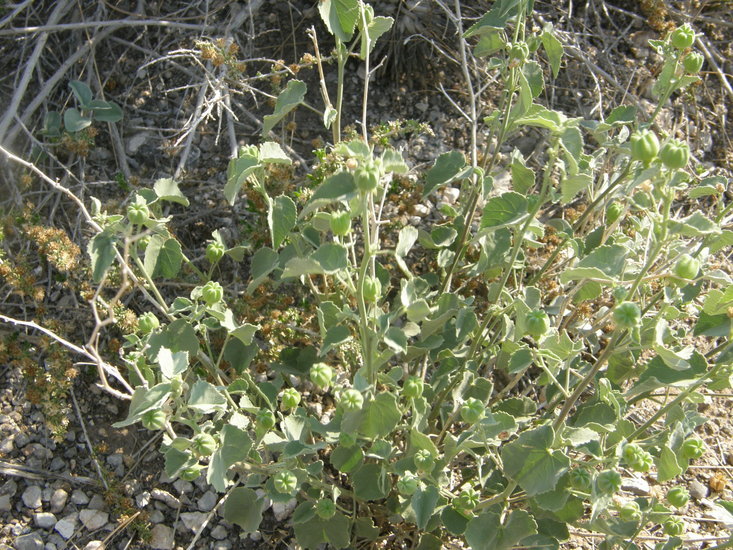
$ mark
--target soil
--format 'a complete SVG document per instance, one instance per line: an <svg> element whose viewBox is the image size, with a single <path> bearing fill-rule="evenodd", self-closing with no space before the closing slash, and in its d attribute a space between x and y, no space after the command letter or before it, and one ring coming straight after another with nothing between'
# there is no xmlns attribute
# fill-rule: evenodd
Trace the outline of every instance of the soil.
<svg viewBox="0 0 733 550"><path fill-rule="evenodd" d="M272 99L292 75L308 84L307 103L321 105L317 71L295 66L315 49L305 30L316 27L321 54L328 57L332 46L321 26L315 0L229 2L220 0L138 2L111 0L103 2L21 2L0 7L0 101L7 109L0 117L0 144L24 159L29 159L87 203L98 197L110 212L125 206L131 191L163 177L176 177L193 207L171 207L172 231L198 258L215 228L229 240L262 228L259 216L245 199L230 207L223 197L227 161L238 146L259 142L262 117L272 111ZM111 425L126 417L126 405L98 388L96 372L46 349L38 332L0 324L0 513L0 548L152 548L157 540L163 548L295 548L286 510L269 508L260 531L250 536L224 521L204 480L181 482L165 477L157 439L137 425L119 430ZM707 57L701 83L665 105L659 118L662 131L687 137L700 171L730 178L733 173L733 127L728 118L733 109L733 25L730 2L589 1L583 2L536 2L533 26L553 24L567 49L563 68L556 80L546 75L545 103L572 116L600 118L622 102L649 114L655 108L649 87L662 62L646 42L687 21L701 34L699 46ZM467 125L459 112L467 100L455 44L456 29L438 1L377 0L375 13L396 15L397 25L375 57L388 55L372 81L368 124L372 126L400 119L428 125L430 132L410 127L394 140L414 167L425 168L442 152L468 149ZM43 287L43 295L22 296L7 276L0 290L0 314L28 321L52 322L71 342L85 343L93 327L82 277L63 277L38 258L37 247L12 230L11 220L63 228L83 252L90 232L74 203L39 179L9 163L0 167L0 206L6 238L3 244L18 262L18 279ZM733 517L712 504L715 499L732 500L733 432L730 395L707 392L698 410L708 419L700 432L708 448L683 477L694 497L685 511L692 548L711 548L731 535ZM70 107L71 95L66 85L71 78L88 82L94 93L121 105L125 118L82 143L50 144L42 132L45 114ZM318 115L300 108L271 137L281 141L295 160L295 177L302 180L312 165L312 151L331 140ZM354 61L347 70L344 120L359 132L364 68ZM420 223L422 209L407 189L390 207L398 224ZM626 495L663 495L665 490L650 474L628 485ZM225 63L202 54L202 44L218 40L239 47ZM465 29L484 12L490 2L465 0L462 5ZM531 157L541 134L530 132L517 137L504 154L516 147ZM595 548L600 541L578 530L563 548ZM247 284L248 276L231 263L222 274L235 290ZM659 525L638 538L639 548L650 548L663 537ZM102 336L111 358L120 344L121 333L115 328ZM497 91L488 86L481 99L486 115L493 109ZM326 65L328 86L334 85L335 67ZM724 269L731 274L730 256L719 258Z"/></svg>

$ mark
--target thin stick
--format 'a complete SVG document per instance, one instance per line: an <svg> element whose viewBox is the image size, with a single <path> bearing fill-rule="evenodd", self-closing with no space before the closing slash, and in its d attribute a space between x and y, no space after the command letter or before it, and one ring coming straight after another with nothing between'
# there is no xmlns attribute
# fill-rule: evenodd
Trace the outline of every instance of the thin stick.
<svg viewBox="0 0 733 550"><path fill-rule="evenodd" d="M96 454L90 441L88 435L78 404L73 387L71 387L70 392L77 417L82 429L83 435L89 451L91 458L95 465L99 477L103 484L105 489L109 489L107 482L96 457Z"/></svg>
<svg viewBox="0 0 733 550"><path fill-rule="evenodd" d="M5 36L23 34L30 34L74 30L79 30L91 28L122 27L126 28L140 26L155 26L196 30L205 32L206 31L216 30L218 27L211 25L204 25L164 20L150 19L139 20L130 18L107 21L100 21L54 24L39 26L18 27L0 31L0 36Z"/></svg>

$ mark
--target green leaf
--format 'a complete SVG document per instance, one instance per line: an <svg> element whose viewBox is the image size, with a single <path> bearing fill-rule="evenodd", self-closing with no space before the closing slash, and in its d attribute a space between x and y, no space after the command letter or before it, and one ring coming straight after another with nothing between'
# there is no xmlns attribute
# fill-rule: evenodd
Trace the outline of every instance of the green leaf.
<svg viewBox="0 0 733 550"><path fill-rule="evenodd" d="M464 169L466 166L466 159L462 152L458 151L453 151L441 154L427 173L425 183L423 190L423 197L429 195L436 187L447 184L461 177L466 177Z"/></svg>
<svg viewBox="0 0 733 550"><path fill-rule="evenodd" d="M658 457L655 457L655 463L657 467L657 479L660 484L673 479L682 474L684 470L678 463L675 453L666 444L661 450Z"/></svg>
<svg viewBox="0 0 733 550"><path fill-rule="evenodd" d="M430 485L424 489L420 488L414 493L411 499L411 506L415 514L416 520L416 524L419 529L424 530L433 514L437 503L440 497L438 489L434 485Z"/></svg>
<svg viewBox="0 0 733 550"><path fill-rule="evenodd" d="M275 142L267 141L269 142L263 142L259 147L259 158L260 162L270 164L284 164L288 165L293 163L291 160L283 150L279 144Z"/></svg>
<svg viewBox="0 0 733 550"><path fill-rule="evenodd" d="M259 286L274 269L278 267L279 259L278 253L267 247L263 247L255 252L251 259L250 272L252 279L246 290L249 295Z"/></svg>
<svg viewBox="0 0 733 550"><path fill-rule="evenodd" d="M570 465L570 459L560 451L552 451L551 449L554 439L554 431L551 426L545 425L522 433L515 441L504 446L501 454L505 469L505 474L516 482L526 491L528 496L533 496L554 489L559 479L568 469Z"/></svg>
<svg viewBox="0 0 733 550"><path fill-rule="evenodd" d="M378 39L391 28L394 21L392 17L377 16L367 23L367 34L369 38L367 50L367 42L362 35L361 43L360 56L362 60L366 59L367 55L370 55L374 48Z"/></svg>
<svg viewBox="0 0 733 550"><path fill-rule="evenodd" d="M504 29L509 21L514 17L518 15L520 5L523 3L519 0L498 0L492 4L491 9L485 14L473 25L465 32L464 37L468 38L475 35L479 35L499 29Z"/></svg>
<svg viewBox="0 0 733 550"><path fill-rule="evenodd" d="M93 95L91 90L85 83L78 80L72 80L69 82L69 86L77 99L82 109L87 109L89 104L93 101Z"/></svg>
<svg viewBox="0 0 733 550"><path fill-rule="evenodd" d="M693 214L679 220L670 220L669 225L670 231L677 234L688 237L695 237L720 233L720 227L697 210Z"/></svg>
<svg viewBox="0 0 733 550"><path fill-rule="evenodd" d="M122 428L133 424L139 420L143 414L151 410L159 409L167 400L171 393L171 383L162 383L149 388L139 387L135 389L131 400L127 418L112 425L116 428Z"/></svg>
<svg viewBox="0 0 733 550"><path fill-rule="evenodd" d="M352 474L352 480L356 497L363 500L379 500L386 497L390 489L390 481L389 476L383 466L371 463L365 464Z"/></svg>
<svg viewBox="0 0 733 550"><path fill-rule="evenodd" d="M299 522L293 526L297 541L301 547L307 550L315 550L324 543L330 543L331 546L338 549L350 546L351 532L349 519L342 512L337 512L334 516L328 519L323 519L317 516L308 521Z"/></svg>
<svg viewBox="0 0 733 550"><path fill-rule="evenodd" d="M581 174L570 175L566 175L562 177L560 185L561 189L561 203L565 205L571 202L575 197L579 193L586 190L593 182L592 176L589 174L579 173Z"/></svg>
<svg viewBox="0 0 733 550"><path fill-rule="evenodd" d="M335 243L324 243L312 254L311 258L317 262L325 274L332 274L342 269L346 269L348 265L347 249L342 245Z"/></svg>
<svg viewBox="0 0 733 550"><path fill-rule="evenodd" d="M564 52L562 44L554 34L551 25L547 25L543 31L540 37L551 67L553 78L557 78L560 68L561 60Z"/></svg>
<svg viewBox="0 0 733 550"><path fill-rule="evenodd" d="M116 240L114 236L106 231L103 231L93 237L88 246L88 252L92 261L93 270L92 276L94 283L99 283L105 275L107 271L114 261L116 253L115 244Z"/></svg>
<svg viewBox="0 0 733 550"><path fill-rule="evenodd" d="M319 354L320 357L325 356L330 350L334 349L350 340L351 340L351 334L349 328L343 325L336 325L329 328L323 341Z"/></svg>
<svg viewBox="0 0 733 550"><path fill-rule="evenodd" d="M113 102L110 102L98 100L91 101L89 106L93 113L94 119L103 122L114 123L123 119L123 112L120 106Z"/></svg>
<svg viewBox="0 0 733 550"><path fill-rule="evenodd" d="M171 178L161 178L156 180L153 188L155 193L159 199L180 204L184 206L189 206L189 201L180 190L177 182Z"/></svg>
<svg viewBox="0 0 733 550"><path fill-rule="evenodd" d="M533 170L525 165L525 162L521 154L517 149L512 156L511 172L512 186L516 192L525 195L535 186L535 174Z"/></svg>
<svg viewBox="0 0 733 550"><path fill-rule="evenodd" d="M393 350L398 353L405 353L407 350L407 337L403 329L392 325L386 332L384 336L384 343ZM412 304L411 307L416 304Z"/></svg>
<svg viewBox="0 0 733 550"><path fill-rule="evenodd" d="M292 199L284 195L280 195L274 199L268 212L268 223L271 233L273 249L278 249L295 225L297 217L297 210L295 204Z"/></svg>
<svg viewBox="0 0 733 550"><path fill-rule="evenodd" d="M322 0L319 4L319 10L321 17L329 32L337 38L342 43L348 42L352 37L359 15L359 5L358 0Z"/></svg>
<svg viewBox="0 0 733 550"><path fill-rule="evenodd" d="M271 131L278 122L303 101L306 91L306 84L299 80L292 80L287 83L285 88L279 95L277 99L273 114L264 116L262 135L265 136Z"/></svg>
<svg viewBox="0 0 733 550"><path fill-rule="evenodd" d="M450 533L456 536L460 536L464 534L469 520L464 515L457 511L451 506L446 506L441 513L441 519L446 530Z"/></svg>
<svg viewBox="0 0 733 550"><path fill-rule="evenodd" d="M231 336L240 340L243 344L247 346L252 344L254 336L256 332L260 327L249 323L244 323L244 324L231 331L230 334Z"/></svg>
<svg viewBox="0 0 733 550"><path fill-rule="evenodd" d="M189 407L202 414L209 414L226 408L227 400L217 389L217 388L208 382L198 379L191 389L188 404Z"/></svg>
<svg viewBox="0 0 733 550"><path fill-rule="evenodd" d="M228 483L226 475L228 468L237 462L246 460L253 442L247 432L230 424L225 424L220 433L221 442L221 447L214 452L208 466L206 480L219 492L225 492Z"/></svg>
<svg viewBox="0 0 733 550"><path fill-rule="evenodd" d="M346 200L357 192L357 188L353 176L350 172L340 172L327 178L321 185L317 187L311 198L299 216L302 218L312 211L337 201Z"/></svg>
<svg viewBox="0 0 733 550"><path fill-rule="evenodd" d="M173 352L184 351L188 352L189 357L195 357L199 350L199 343L195 331L189 322L185 319L177 319L169 324L161 331L152 335L148 342L148 347L145 352L150 361L156 361L161 348L164 347L168 348Z"/></svg>
<svg viewBox="0 0 733 550"><path fill-rule="evenodd" d="M253 489L242 487L237 487L231 493L224 504L223 516L225 520L241 527L243 531L248 533L257 531L262 520L263 512L265 508L265 502L264 497L259 497Z"/></svg>
<svg viewBox="0 0 733 550"><path fill-rule="evenodd" d="M179 374L183 373L187 370L189 363L189 356L187 351L181 351L173 353L169 348L161 347L157 357L157 360L161 370L161 372L166 379L170 379Z"/></svg>
<svg viewBox="0 0 733 550"><path fill-rule="evenodd" d="M230 205L233 205L239 191L248 178L261 166L258 157L251 154L245 149L238 158L230 160L227 170L227 182L224 188L224 195Z"/></svg>
<svg viewBox="0 0 733 550"><path fill-rule="evenodd" d="M588 278L599 278L614 281L618 279L622 274L626 264L626 258L628 251L623 245L606 245L598 247L585 257L579 261L575 268L568 269L561 274L561 282L565 285L568 281Z"/></svg>
<svg viewBox="0 0 733 550"><path fill-rule="evenodd" d="M532 98L538 97L544 88L544 81L542 69L536 61L527 61L522 68L522 72L529 86Z"/></svg>
<svg viewBox="0 0 733 550"><path fill-rule="evenodd" d="M144 263L144 267L149 276L152 278L162 277L167 278L174 278L180 270L183 257L181 246L179 242L175 239L164 235L152 235L145 251Z"/></svg>
<svg viewBox="0 0 733 550"><path fill-rule="evenodd" d="M64 111L63 117L65 129L70 132L74 133L86 128L92 124L91 118L82 116L78 110L74 108L69 108Z"/></svg>
<svg viewBox="0 0 733 550"><path fill-rule="evenodd" d="M401 229L398 236L398 241L395 250L395 254L400 257L405 257L418 239L418 230L412 226L407 225Z"/></svg>
<svg viewBox="0 0 733 550"><path fill-rule="evenodd" d="M528 212L528 202L526 198L518 193L514 192L508 192L496 197L494 197L488 200L484 208L481 223L481 228L497 228L513 224L518 222L525 218Z"/></svg>
<svg viewBox="0 0 733 550"><path fill-rule="evenodd" d="M339 445L333 451L331 455L331 463L340 473L349 473L361 465L363 461L364 454L360 446L356 445L350 447L346 447Z"/></svg>
<svg viewBox="0 0 733 550"><path fill-rule="evenodd" d="M365 403L364 410L360 427L360 432L366 437L373 440L379 438L388 436L396 426L401 418L401 413L398 408L395 396L391 393L380 393L373 399Z"/></svg>
<svg viewBox="0 0 733 550"><path fill-rule="evenodd" d="M386 148L382 155L382 167L385 173L405 174L410 170L400 152L392 148Z"/></svg>
<svg viewBox="0 0 733 550"><path fill-rule="evenodd" d="M513 126L519 126L523 125L530 126L534 126L547 129L553 132L558 132L566 123L568 119L564 114L558 111L550 110L538 104L532 104L523 116L514 121Z"/></svg>
<svg viewBox="0 0 733 550"><path fill-rule="evenodd" d="M470 520L466 529L465 536L466 540L473 550L508 550L521 540L529 536L537 533L537 523L525 510L512 510L508 515L504 526L498 514L491 512L486 512Z"/></svg>

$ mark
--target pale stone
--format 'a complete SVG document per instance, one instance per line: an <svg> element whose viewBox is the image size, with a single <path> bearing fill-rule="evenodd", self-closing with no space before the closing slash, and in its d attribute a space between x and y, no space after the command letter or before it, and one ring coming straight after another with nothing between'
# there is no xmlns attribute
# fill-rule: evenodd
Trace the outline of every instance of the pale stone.
<svg viewBox="0 0 733 550"><path fill-rule="evenodd" d="M150 547L155 550L171 550L174 546L174 531L169 527L162 524L156 524L151 531Z"/></svg>

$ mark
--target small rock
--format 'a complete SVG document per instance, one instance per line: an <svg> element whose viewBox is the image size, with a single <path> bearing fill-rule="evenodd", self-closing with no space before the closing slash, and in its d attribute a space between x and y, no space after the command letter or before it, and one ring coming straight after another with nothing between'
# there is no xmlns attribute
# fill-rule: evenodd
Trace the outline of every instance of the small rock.
<svg viewBox="0 0 733 550"><path fill-rule="evenodd" d="M632 477L623 479L621 489L630 493L637 496L648 496L651 490L648 482L641 478Z"/></svg>
<svg viewBox="0 0 733 550"><path fill-rule="evenodd" d="M153 499L160 501L164 503L168 506L172 508L176 509L180 507L180 500L172 495L172 494L162 489L154 488L150 494Z"/></svg>
<svg viewBox="0 0 733 550"><path fill-rule="evenodd" d="M134 155L146 141L147 141L151 134L145 131L136 134L132 136L127 140L126 147L127 153L130 155Z"/></svg>
<svg viewBox="0 0 733 550"><path fill-rule="evenodd" d="M165 519L165 517L163 513L159 510L154 510L151 514L150 512L149 518L150 522L154 524L162 523Z"/></svg>
<svg viewBox="0 0 733 550"><path fill-rule="evenodd" d="M262 539L262 535L259 531L255 531L249 534L249 539L255 542L257 542L261 540Z"/></svg>
<svg viewBox="0 0 733 550"><path fill-rule="evenodd" d="M721 506L706 499L701 502L708 509L704 513L704 517L723 524L724 528L729 530L733 528L733 514Z"/></svg>
<svg viewBox="0 0 733 550"><path fill-rule="evenodd" d="M15 437L15 444L18 449L22 448L30 442L30 438L26 433L22 432L18 432Z"/></svg>
<svg viewBox="0 0 733 550"><path fill-rule="evenodd" d="M42 504L42 492L41 488L35 485L31 485L23 492L22 497L23 502L26 507L31 509L35 509L39 508Z"/></svg>
<svg viewBox="0 0 733 550"><path fill-rule="evenodd" d="M88 542L84 548L84 550L100 550L104 549L104 544L102 541L94 540L89 542Z"/></svg>
<svg viewBox="0 0 733 550"><path fill-rule="evenodd" d="M14 448L14 437L9 437L0 443L0 454L4 454L7 455L11 454Z"/></svg>
<svg viewBox="0 0 733 550"><path fill-rule="evenodd" d="M86 509L88 510L83 510L79 513L79 517L82 523L88 530L93 531L103 527L107 522L110 516L105 512L94 509Z"/></svg>
<svg viewBox="0 0 733 550"><path fill-rule="evenodd" d="M76 527L77 514L75 513L67 516L58 521L54 527L55 531L59 533L66 541L74 534Z"/></svg>
<svg viewBox="0 0 733 550"><path fill-rule="evenodd" d="M184 494L189 493L193 491L193 485L191 482L179 479L172 483L174 487L179 494Z"/></svg>
<svg viewBox="0 0 733 550"><path fill-rule="evenodd" d="M53 527L57 523L57 519L55 515L51 513L45 512L42 512L34 514L34 521L37 526L44 529L49 529Z"/></svg>
<svg viewBox="0 0 733 550"><path fill-rule="evenodd" d="M217 540L224 540L228 535L228 531L223 525L219 524L214 528L209 533L211 537Z"/></svg>
<svg viewBox="0 0 733 550"><path fill-rule="evenodd" d="M34 532L25 535L19 536L15 541L14 545L16 550L43 550L44 544L42 539L39 533Z"/></svg>
<svg viewBox="0 0 733 550"><path fill-rule="evenodd" d="M52 542L47 542L44 547L44 550L57 550L58 548L58 546Z"/></svg>
<svg viewBox="0 0 733 550"><path fill-rule="evenodd" d="M150 492L144 490L143 492L135 496L136 505L140 508L144 508L150 502L151 496Z"/></svg>
<svg viewBox="0 0 733 550"><path fill-rule="evenodd" d="M412 206L412 214L419 217L423 217L427 216L430 212L430 209L426 206L422 204L416 204Z"/></svg>
<svg viewBox="0 0 733 550"><path fill-rule="evenodd" d="M159 524L154 526L151 532L150 547L155 550L171 550L174 546L174 531L169 527L163 524Z"/></svg>
<svg viewBox="0 0 733 550"><path fill-rule="evenodd" d="M225 541L219 541L213 544L211 548L213 549L211 550L230 550L232 547L232 543L229 541L223 540Z"/></svg>
<svg viewBox="0 0 733 550"><path fill-rule="evenodd" d="M58 513L62 511L66 505L69 495L64 489L60 488L55 490L50 499L49 503L51 512Z"/></svg>
<svg viewBox="0 0 733 550"><path fill-rule="evenodd" d="M443 197L446 203L451 204L451 205L456 203L460 195L460 190L452 187L448 187L443 190Z"/></svg>
<svg viewBox="0 0 733 550"><path fill-rule="evenodd" d="M87 508L95 510L106 510L107 506L102 496L97 494L95 494L89 502Z"/></svg>
<svg viewBox="0 0 733 550"><path fill-rule="evenodd" d="M62 470L65 466L66 465L66 461L61 457L59 456L55 456L51 461L49 468L52 471L58 471Z"/></svg>
<svg viewBox="0 0 733 550"><path fill-rule="evenodd" d="M123 455L120 453L114 453L107 456L106 460L109 466L113 468L117 468L119 466L123 464Z"/></svg>
<svg viewBox="0 0 733 550"><path fill-rule="evenodd" d="M8 512L12 510L12 506L10 498L10 495L5 494L7 495L0 495L0 512Z"/></svg>
<svg viewBox="0 0 733 550"><path fill-rule="evenodd" d="M702 483L694 479L690 484L688 489L692 497L697 500L700 500L707 497L708 493L708 487Z"/></svg>
<svg viewBox="0 0 733 550"><path fill-rule="evenodd" d="M72 503L81 506L86 505L90 500L88 496L80 489L76 489L72 492L71 499Z"/></svg>
<svg viewBox="0 0 733 550"><path fill-rule="evenodd" d="M185 526L194 533L198 533L201 529L208 515L200 512L189 512L187 513L181 513L180 517Z"/></svg>
<svg viewBox="0 0 733 550"><path fill-rule="evenodd" d="M272 506L272 510L275 517L277 521L282 521L289 517L295 508L297 503L296 499L291 499L286 502L273 502Z"/></svg>
<svg viewBox="0 0 733 550"><path fill-rule="evenodd" d="M198 499L197 503L197 507L199 511L206 512L211 511L216 505L218 501L218 497L213 491L209 490L203 496Z"/></svg>
<svg viewBox="0 0 733 550"><path fill-rule="evenodd" d="M11 496L11 497L15 495L18 489L17 484L14 480L10 479L4 483L0 489L0 494L5 495Z"/></svg>

